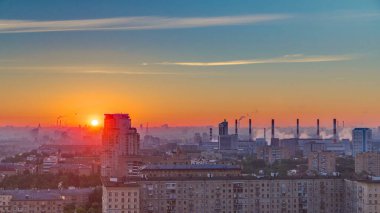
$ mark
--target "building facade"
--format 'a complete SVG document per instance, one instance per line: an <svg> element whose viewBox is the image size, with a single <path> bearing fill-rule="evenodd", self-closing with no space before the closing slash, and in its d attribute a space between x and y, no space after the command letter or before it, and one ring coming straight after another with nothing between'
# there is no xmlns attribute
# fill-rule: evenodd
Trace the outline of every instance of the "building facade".
<svg viewBox="0 0 380 213"><path fill-rule="evenodd" d="M219 135L228 135L228 123L225 119L223 122L219 123Z"/></svg>
<svg viewBox="0 0 380 213"><path fill-rule="evenodd" d="M140 191L138 183L133 183L119 184L115 182L107 182L103 187L102 203L103 209L103 213L140 213Z"/></svg>
<svg viewBox="0 0 380 213"><path fill-rule="evenodd" d="M248 212L273 213L318 213L322 212L329 213L343 213L344 185L344 180L340 179L296 179L282 180L278 179L266 180L251 179L240 177L233 178L161 178L142 180L135 183L139 186L128 187L128 185L116 187L112 186L104 187L104 195L103 199L104 213L109 212L115 212L110 208L119 208L117 212L124 212L120 209L120 205L128 205L125 198L123 204L120 202L121 193L132 192L139 196L140 201L135 203L139 210L131 209L130 212L145 212L149 213L172 212L182 213L199 212L199 213L218 212L224 213L231 212L243 213ZM124 210L125 213L129 212Z"/></svg>
<svg viewBox="0 0 380 213"><path fill-rule="evenodd" d="M130 162L128 162L128 157L134 156L138 155L139 148L140 136L135 128L132 128L131 124L131 120L128 114L105 114L104 125L102 140L102 149L103 147L101 158L101 175L104 177L119 177L128 176L129 169L126 167L131 167Z"/></svg>
<svg viewBox="0 0 380 213"><path fill-rule="evenodd" d="M17 189L13 190L0 190L0 213L11 213L15 212L26 213L63 213L66 205L72 204L76 206L85 206L89 200L89 196L94 190L94 188L83 188L79 189L73 188L71 189L56 189L50 190L46 189L36 190L38 189L21 190Z"/></svg>
<svg viewBox="0 0 380 213"><path fill-rule="evenodd" d="M317 172L319 174L331 174L336 171L336 157L335 153L331 152L324 151L322 152L311 152L308 156L308 170Z"/></svg>
<svg viewBox="0 0 380 213"><path fill-rule="evenodd" d="M364 153L360 153L355 156L355 173L359 174L363 172L364 172L370 175L379 177L380 175L380 153L374 152L368 152Z"/></svg>
<svg viewBox="0 0 380 213"><path fill-rule="evenodd" d="M380 213L380 181L359 181L345 180L345 186L344 213Z"/></svg>
<svg viewBox="0 0 380 213"><path fill-rule="evenodd" d="M372 151L372 130L368 128L356 128L352 130L353 149L353 156L355 156L360 153L365 152Z"/></svg>

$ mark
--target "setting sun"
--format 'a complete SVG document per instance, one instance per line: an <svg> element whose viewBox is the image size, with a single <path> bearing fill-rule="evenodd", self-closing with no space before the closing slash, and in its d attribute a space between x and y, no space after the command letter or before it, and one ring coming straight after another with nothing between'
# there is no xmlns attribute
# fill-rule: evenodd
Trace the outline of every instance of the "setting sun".
<svg viewBox="0 0 380 213"><path fill-rule="evenodd" d="M91 125L94 126L98 126L99 125L99 121L95 119L91 120Z"/></svg>

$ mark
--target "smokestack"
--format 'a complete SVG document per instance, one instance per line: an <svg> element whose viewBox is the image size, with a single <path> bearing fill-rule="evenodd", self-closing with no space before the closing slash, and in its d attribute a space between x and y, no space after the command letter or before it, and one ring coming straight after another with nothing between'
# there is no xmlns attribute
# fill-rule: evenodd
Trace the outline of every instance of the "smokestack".
<svg viewBox="0 0 380 213"><path fill-rule="evenodd" d="M274 130L275 126L275 121L276 120L272 119L271 124L271 138L274 138L275 136L275 128Z"/></svg>
<svg viewBox="0 0 380 213"><path fill-rule="evenodd" d="M213 137L212 136L212 128L209 129L210 132L209 139L211 143Z"/></svg>
<svg viewBox="0 0 380 213"><path fill-rule="evenodd" d="M320 121L321 120L317 119L317 137L320 138Z"/></svg>
<svg viewBox="0 0 380 213"><path fill-rule="evenodd" d="M334 117L333 122L333 138L335 144L337 141L337 121Z"/></svg>
<svg viewBox="0 0 380 213"><path fill-rule="evenodd" d="M235 119L235 134L238 135L238 121L239 120Z"/></svg>
<svg viewBox="0 0 380 213"><path fill-rule="evenodd" d="M252 139L252 122L250 118L249 120L249 141L253 140Z"/></svg>
<svg viewBox="0 0 380 213"><path fill-rule="evenodd" d="M299 120L297 117L296 124L296 138L299 138L300 134L299 133Z"/></svg>

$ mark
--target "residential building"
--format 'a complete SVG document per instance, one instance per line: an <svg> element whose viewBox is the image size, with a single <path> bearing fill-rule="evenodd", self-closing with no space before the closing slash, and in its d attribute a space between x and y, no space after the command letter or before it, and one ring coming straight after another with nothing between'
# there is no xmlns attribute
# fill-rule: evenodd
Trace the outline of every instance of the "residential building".
<svg viewBox="0 0 380 213"><path fill-rule="evenodd" d="M46 190L42 191L34 190L8 190L4 191L0 191L0 194L8 196L10 195L11 197L8 208L9 211L5 211L3 212L31 213L29 212L48 213L63 213L64 203L62 196L58 193L54 192L50 192Z"/></svg>
<svg viewBox="0 0 380 213"><path fill-rule="evenodd" d="M42 172L50 172L50 170L53 166L57 165L59 160L58 156L54 155L51 155L51 156L44 158L43 161L42 168Z"/></svg>
<svg viewBox="0 0 380 213"><path fill-rule="evenodd" d="M219 124L219 135L228 135L228 123L225 118L224 121Z"/></svg>
<svg viewBox="0 0 380 213"><path fill-rule="evenodd" d="M0 190L0 213L22 212L29 213L59 213L63 212L65 205L72 204L76 206L82 206L86 205L89 200L89 196L94 190L94 188L72 188L68 189L56 189L50 190L46 189L40 190L35 189L23 190L16 189L14 190Z"/></svg>
<svg viewBox="0 0 380 213"><path fill-rule="evenodd" d="M139 149L140 136L135 128L132 128L131 124L131 120L128 114L105 114L103 134L102 142L103 144L102 149L103 147L101 158L101 175L104 177L121 177L131 175L128 168L132 162L128 162L129 157L138 155Z"/></svg>
<svg viewBox="0 0 380 213"><path fill-rule="evenodd" d="M353 149L353 156L355 156L360 153L365 152L372 151L372 130L369 128L356 128L352 130Z"/></svg>
<svg viewBox="0 0 380 213"><path fill-rule="evenodd" d="M376 213L380 212L380 181L363 180L365 181L344 180L345 184L345 190L343 213Z"/></svg>
<svg viewBox="0 0 380 213"><path fill-rule="evenodd" d="M373 176L380 176L380 153L376 152L368 152L364 153L360 153L355 156L355 173L359 174L363 172Z"/></svg>
<svg viewBox="0 0 380 213"><path fill-rule="evenodd" d="M139 186L136 182L126 183L121 184L117 182L108 181L104 181L102 199L103 213L140 213L140 190Z"/></svg>
<svg viewBox="0 0 380 213"><path fill-rule="evenodd" d="M162 177L160 178L154 178L142 179L132 183L128 182L124 184L108 182L103 186L103 212L121 212L124 204L124 212L127 212L125 208L128 204L135 209L128 209L132 212L160 213L161 212L181 212L186 213L197 212L201 213L214 212L250 212L279 213L283 212L300 213L310 212L317 213L343 213L344 186L344 180L335 178L313 179L259 179L240 177L229 178L223 177L205 178L201 177L185 178ZM125 199L126 193L136 194L136 196L131 196L129 202ZM120 200L124 195L124 201Z"/></svg>
<svg viewBox="0 0 380 213"><path fill-rule="evenodd" d="M332 152L322 151L320 152L311 152L308 156L308 170L317 172L319 174L331 174L336 171L336 154Z"/></svg>

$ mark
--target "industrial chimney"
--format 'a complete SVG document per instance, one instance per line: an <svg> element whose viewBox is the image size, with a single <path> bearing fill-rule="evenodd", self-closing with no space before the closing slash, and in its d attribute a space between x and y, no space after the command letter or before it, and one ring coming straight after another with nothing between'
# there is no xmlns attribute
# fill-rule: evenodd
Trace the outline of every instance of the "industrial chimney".
<svg viewBox="0 0 380 213"><path fill-rule="evenodd" d="M320 138L320 121L321 120L317 119L317 137Z"/></svg>
<svg viewBox="0 0 380 213"><path fill-rule="evenodd" d="M271 124L271 138L275 138L275 128L274 130L275 126L275 121L276 120L272 119Z"/></svg>
<svg viewBox="0 0 380 213"><path fill-rule="evenodd" d="M249 122L249 141L252 141L252 122L250 117Z"/></svg>
<svg viewBox="0 0 380 213"><path fill-rule="evenodd" d="M300 135L299 130L299 120L297 117L296 124L296 138L298 139Z"/></svg>
<svg viewBox="0 0 380 213"><path fill-rule="evenodd" d="M335 144L337 141L337 121L334 117L333 122L333 140Z"/></svg>
<svg viewBox="0 0 380 213"><path fill-rule="evenodd" d="M210 132L209 139L211 143L213 137L212 134L212 128L209 129Z"/></svg>
<svg viewBox="0 0 380 213"><path fill-rule="evenodd" d="M238 121L239 120L235 119L235 134L238 135Z"/></svg>

